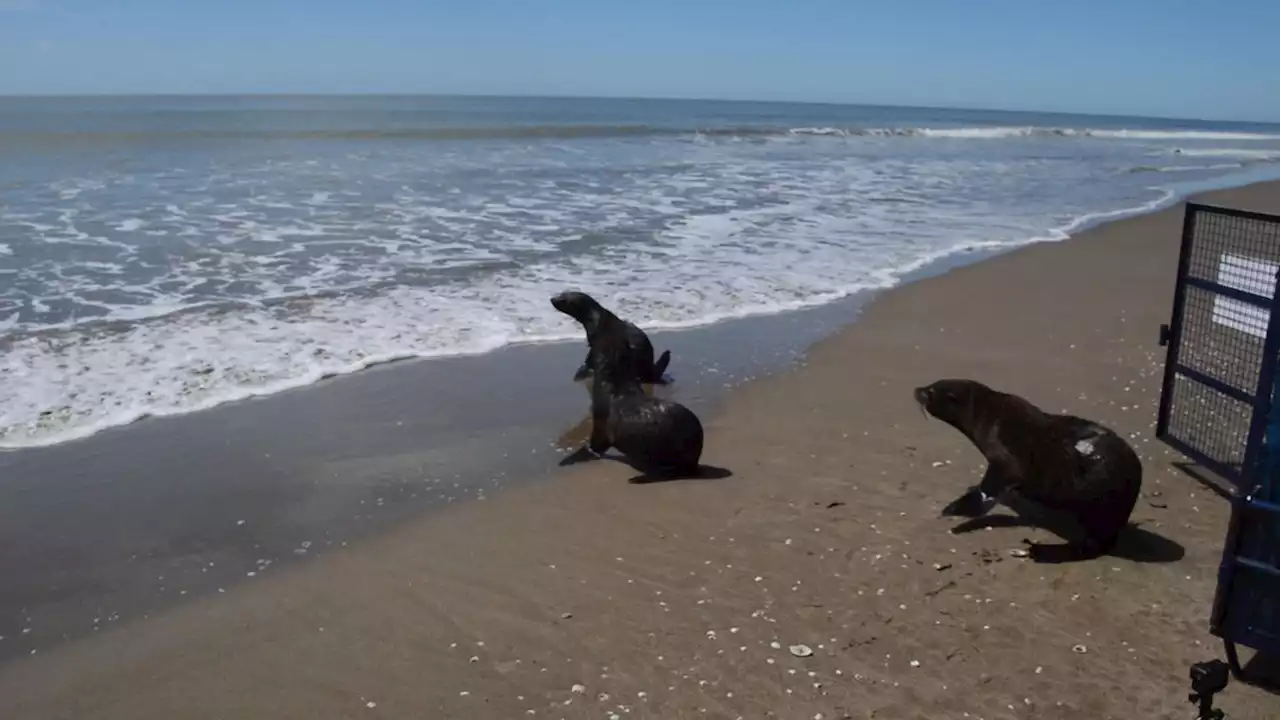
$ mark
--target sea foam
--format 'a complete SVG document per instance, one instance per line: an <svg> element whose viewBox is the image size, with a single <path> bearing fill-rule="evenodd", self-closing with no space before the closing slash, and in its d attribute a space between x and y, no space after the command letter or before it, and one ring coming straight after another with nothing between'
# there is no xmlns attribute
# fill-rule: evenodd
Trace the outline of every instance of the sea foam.
<svg viewBox="0 0 1280 720"><path fill-rule="evenodd" d="M703 134L695 143L675 133L547 139L536 135L441 143L363 138L315 141L303 155L247 144L239 154L211 153L178 165L164 154L124 175L107 160L45 185L26 183L0 214L0 448L57 443L145 417L178 414L296 387L396 359L484 353L510 344L580 339L580 329L548 306L547 297L565 288L581 288L648 329L688 328L724 319L793 310L892 285L922 267L951 255L1063 239L1083 226L1167 205L1178 195L1175 181L1228 183L1237 166L1280 152L1280 137L1248 132L1082 129L1008 126L851 129L817 122L777 134L779 142L748 142L731 132ZM1160 157L1159 175L1124 171L1151 165L1153 152ZM1205 163L1217 154L1240 163Z"/></svg>

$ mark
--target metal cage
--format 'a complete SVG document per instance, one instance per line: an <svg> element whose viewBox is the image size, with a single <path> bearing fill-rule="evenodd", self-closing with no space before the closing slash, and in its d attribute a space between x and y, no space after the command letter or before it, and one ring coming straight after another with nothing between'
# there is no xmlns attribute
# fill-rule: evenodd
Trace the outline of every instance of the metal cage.
<svg viewBox="0 0 1280 720"><path fill-rule="evenodd" d="M1232 511L1219 570L1219 581L1210 620L1210 631L1224 640L1233 674L1242 675L1235 647L1239 643L1268 654L1280 653L1280 481L1280 403L1273 403L1280 350L1280 313L1275 312L1280 286L1280 216L1190 203L1186 205L1171 324L1161 327L1161 344L1168 346L1157 424L1157 437L1233 484Z"/></svg>

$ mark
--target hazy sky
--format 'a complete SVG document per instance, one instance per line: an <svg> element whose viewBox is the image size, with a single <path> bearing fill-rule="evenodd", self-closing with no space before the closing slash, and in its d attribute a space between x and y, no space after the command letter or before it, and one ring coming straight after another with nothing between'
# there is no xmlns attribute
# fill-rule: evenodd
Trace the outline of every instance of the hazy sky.
<svg viewBox="0 0 1280 720"><path fill-rule="evenodd" d="M0 0L0 94L348 92L530 94L769 99L1101 112L1280 121L1280 0L1224 0L1217 5L1187 0L873 0L709 0L620 2L605 0L205 0Z"/></svg>

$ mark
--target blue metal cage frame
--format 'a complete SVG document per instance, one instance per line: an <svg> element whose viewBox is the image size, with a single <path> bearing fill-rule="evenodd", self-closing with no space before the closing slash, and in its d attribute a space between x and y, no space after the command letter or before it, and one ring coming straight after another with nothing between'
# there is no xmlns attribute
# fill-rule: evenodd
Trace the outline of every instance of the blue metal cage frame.
<svg viewBox="0 0 1280 720"><path fill-rule="evenodd" d="M1280 251L1280 216L1187 202L1185 211L1171 322L1161 328L1161 344L1168 346L1156 430L1158 438L1231 483L1232 510L1219 568L1218 584L1210 617L1210 632L1223 640L1232 674L1243 677L1236 648L1237 643L1263 653L1280 655L1280 405L1276 385L1280 353Z"/></svg>

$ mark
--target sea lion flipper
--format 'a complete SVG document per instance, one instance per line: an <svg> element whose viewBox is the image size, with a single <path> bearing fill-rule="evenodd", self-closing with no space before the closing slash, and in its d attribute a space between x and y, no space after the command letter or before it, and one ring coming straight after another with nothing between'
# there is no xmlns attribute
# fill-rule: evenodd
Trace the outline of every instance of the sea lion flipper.
<svg viewBox="0 0 1280 720"><path fill-rule="evenodd" d="M1089 541L1048 544L1035 542L1025 538L1021 541L1026 547L1030 559L1035 563L1054 564L1075 562L1097 558L1106 553L1099 544Z"/></svg>
<svg viewBox="0 0 1280 720"><path fill-rule="evenodd" d="M941 512L941 516L952 517L957 516L971 518L981 517L995 505L995 499L988 496L977 486L973 486L958 498L949 503Z"/></svg>
<svg viewBox="0 0 1280 720"><path fill-rule="evenodd" d="M571 465L588 460L593 458L594 456L588 445L583 445L573 452L563 458L558 464L563 467Z"/></svg>
<svg viewBox="0 0 1280 720"><path fill-rule="evenodd" d="M998 457L992 459L979 483L967 489L964 494L947 505L942 512L942 516L957 516L971 518L976 518L986 514L1003 496L1017 488L1017 478L1011 475L1004 462Z"/></svg>
<svg viewBox="0 0 1280 720"><path fill-rule="evenodd" d="M586 356L578 369L575 373L573 378L575 382L582 380L591 374L594 369L594 351L589 347Z"/></svg>
<svg viewBox="0 0 1280 720"><path fill-rule="evenodd" d="M652 373L652 380L653 384L665 384L664 375L671 358L671 351L665 349L653 366Z"/></svg>
<svg viewBox="0 0 1280 720"><path fill-rule="evenodd" d="M987 448L984 452L988 459L988 465L977 487L990 498L999 498L1017 487L1020 482L1020 469L1016 460L1003 448Z"/></svg>
<svg viewBox="0 0 1280 720"><path fill-rule="evenodd" d="M592 430L587 446L588 450L598 456L603 455L612 445L607 428L609 416L609 405L604 403L596 402L593 397ZM602 385L598 376L595 384ZM600 394L597 390L595 394Z"/></svg>

